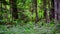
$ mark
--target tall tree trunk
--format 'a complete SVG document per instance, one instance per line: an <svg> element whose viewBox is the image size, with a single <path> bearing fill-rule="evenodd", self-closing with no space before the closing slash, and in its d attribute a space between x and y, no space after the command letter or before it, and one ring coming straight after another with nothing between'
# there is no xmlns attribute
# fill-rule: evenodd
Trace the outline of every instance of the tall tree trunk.
<svg viewBox="0 0 60 34"><path fill-rule="evenodd" d="M60 0L54 0L54 4L55 16L55 26L58 32L59 31L60 32L59 22L60 20Z"/></svg>
<svg viewBox="0 0 60 34"><path fill-rule="evenodd" d="M34 0L34 4L36 16L36 20L35 23L39 22L38 21L38 17L37 6L37 0Z"/></svg>
<svg viewBox="0 0 60 34"><path fill-rule="evenodd" d="M0 1L0 12L3 12L2 11L2 1ZM2 19L2 14L0 13L0 24Z"/></svg>
<svg viewBox="0 0 60 34"><path fill-rule="evenodd" d="M54 6L54 0L51 0L51 4L50 13L50 20L55 19L55 15Z"/></svg>
<svg viewBox="0 0 60 34"><path fill-rule="evenodd" d="M17 5L17 1L16 3L17 0L10 0L11 7L12 17L15 19L19 18L18 17Z"/></svg>
<svg viewBox="0 0 60 34"><path fill-rule="evenodd" d="M47 20L47 23L50 23L50 15L49 17L50 13L50 2L52 1L48 0L47 1L47 6L48 4L47 8L48 6L47 11L47 16L46 14L47 18L46 16Z"/></svg>
<svg viewBox="0 0 60 34"><path fill-rule="evenodd" d="M47 23L47 17L46 19L47 14L46 10L47 12L46 5L46 0L43 0L43 4L44 12L44 17Z"/></svg>
<svg viewBox="0 0 60 34"><path fill-rule="evenodd" d="M59 22L60 20L60 0L56 0L58 1L57 3L58 13L57 11L58 17Z"/></svg>
<svg viewBox="0 0 60 34"><path fill-rule="evenodd" d="M58 7L57 9L58 5L57 0L54 0L54 7L55 15L55 19L54 24L55 22L55 27L59 26L58 25L58 16L57 11L58 13Z"/></svg>
<svg viewBox="0 0 60 34"><path fill-rule="evenodd" d="M54 5L55 15L55 19L59 21L60 19L59 14L60 16L60 7L59 9L60 5L60 0L54 0Z"/></svg>
<svg viewBox="0 0 60 34"><path fill-rule="evenodd" d="M59 0L54 0L54 5L55 15L55 19L58 20L58 2L57 1Z"/></svg>

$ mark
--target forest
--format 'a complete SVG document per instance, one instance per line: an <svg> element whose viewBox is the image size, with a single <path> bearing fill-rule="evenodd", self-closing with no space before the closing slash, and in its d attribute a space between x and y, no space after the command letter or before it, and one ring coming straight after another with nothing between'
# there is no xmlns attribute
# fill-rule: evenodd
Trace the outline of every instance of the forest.
<svg viewBox="0 0 60 34"><path fill-rule="evenodd" d="M60 0L0 0L0 34L60 34Z"/></svg>

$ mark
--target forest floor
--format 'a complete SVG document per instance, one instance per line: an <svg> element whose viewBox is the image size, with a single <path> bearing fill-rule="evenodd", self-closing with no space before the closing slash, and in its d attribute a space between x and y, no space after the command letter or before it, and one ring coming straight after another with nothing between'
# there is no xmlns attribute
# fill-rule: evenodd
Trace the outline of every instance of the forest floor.
<svg viewBox="0 0 60 34"><path fill-rule="evenodd" d="M42 23L35 25L31 23L28 23L22 26L20 25L0 25L0 34L60 34L59 31L58 33L55 26L54 28L54 24L49 25L51 24L47 24L41 25Z"/></svg>

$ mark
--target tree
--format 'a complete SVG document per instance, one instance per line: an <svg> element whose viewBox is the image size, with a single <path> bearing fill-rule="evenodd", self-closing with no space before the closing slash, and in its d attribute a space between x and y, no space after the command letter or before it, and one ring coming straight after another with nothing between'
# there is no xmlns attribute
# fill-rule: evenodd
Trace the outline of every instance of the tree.
<svg viewBox="0 0 60 34"><path fill-rule="evenodd" d="M50 13L50 20L55 19L55 15L54 6L54 0L51 0L51 4Z"/></svg>
<svg viewBox="0 0 60 34"><path fill-rule="evenodd" d="M44 12L44 17L46 20L47 23L47 16L46 18L47 14L46 4L46 0L43 0L43 4Z"/></svg>
<svg viewBox="0 0 60 34"><path fill-rule="evenodd" d="M38 21L38 17L37 6L37 0L33 0L34 2L33 1L34 4L36 16L36 20L35 23L39 22Z"/></svg>
<svg viewBox="0 0 60 34"><path fill-rule="evenodd" d="M54 0L54 5L55 17L56 20L60 20L59 16L60 14L60 8L58 7L60 7L59 3L60 5L60 0Z"/></svg>
<svg viewBox="0 0 60 34"><path fill-rule="evenodd" d="M12 17L15 19L19 18L18 17L18 13L17 6L17 2L16 1L18 0L10 0L11 10L10 10L12 14Z"/></svg>

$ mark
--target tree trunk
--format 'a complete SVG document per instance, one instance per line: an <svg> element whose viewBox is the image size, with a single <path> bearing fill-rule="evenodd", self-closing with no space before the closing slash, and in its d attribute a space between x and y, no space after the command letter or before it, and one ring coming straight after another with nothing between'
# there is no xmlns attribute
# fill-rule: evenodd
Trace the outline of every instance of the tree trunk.
<svg viewBox="0 0 60 34"><path fill-rule="evenodd" d="M17 5L16 0L10 0L11 8L11 10L10 10L12 14L12 17L15 19L19 18L18 17Z"/></svg>
<svg viewBox="0 0 60 34"><path fill-rule="evenodd" d="M2 12L2 1L0 1L0 12ZM0 24L2 19L2 14L0 14Z"/></svg>
<svg viewBox="0 0 60 34"><path fill-rule="evenodd" d="M46 10L47 12L46 5L46 0L43 0L43 4L44 12L44 17L47 23L47 17L46 19L47 14Z"/></svg>
<svg viewBox="0 0 60 34"><path fill-rule="evenodd" d="M47 6L48 4L47 8L48 6L47 11L47 16L46 14L47 18L46 16L47 22L48 23L50 23L50 2L52 1L48 0L47 1Z"/></svg>
<svg viewBox="0 0 60 34"><path fill-rule="evenodd" d="M38 21L38 17L37 6L37 0L33 0L34 2L35 11L36 15L36 19L35 23L39 22Z"/></svg>

